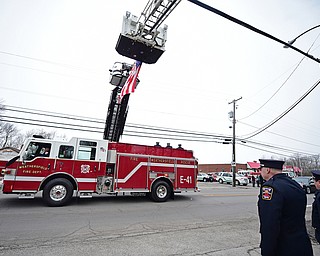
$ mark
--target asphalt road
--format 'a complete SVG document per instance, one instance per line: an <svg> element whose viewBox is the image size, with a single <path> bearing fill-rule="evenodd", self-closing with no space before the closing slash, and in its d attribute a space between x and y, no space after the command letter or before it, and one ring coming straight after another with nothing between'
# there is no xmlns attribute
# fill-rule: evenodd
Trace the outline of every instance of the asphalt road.
<svg viewBox="0 0 320 256"><path fill-rule="evenodd" d="M175 196L175 200L171 200L165 203L155 203L144 197L120 196L97 196L91 199L74 199L70 206L55 208L45 206L42 201L40 195L32 200L18 200L15 195L0 195L0 255L69 255L73 256L100 255L221 255L260 255L259 242L260 238L257 211L257 202L258 188L246 187L233 187L228 185L213 183L200 183L201 193L183 193ZM308 206L306 216L309 231L313 242L314 255L320 255L320 246L314 242L313 231L310 225L311 208ZM312 195L308 195L308 204L312 203Z"/></svg>

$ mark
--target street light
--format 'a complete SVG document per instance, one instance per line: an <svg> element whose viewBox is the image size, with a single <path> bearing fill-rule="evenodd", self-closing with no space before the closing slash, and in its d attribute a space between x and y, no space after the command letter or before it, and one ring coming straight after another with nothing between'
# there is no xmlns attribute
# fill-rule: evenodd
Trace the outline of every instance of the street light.
<svg viewBox="0 0 320 256"><path fill-rule="evenodd" d="M288 41L289 46L290 45L294 45L293 44L298 38L312 30L316 28L320 27L320 25L317 25L307 30L292 40ZM283 48L289 48L289 47L288 45L284 45Z"/></svg>

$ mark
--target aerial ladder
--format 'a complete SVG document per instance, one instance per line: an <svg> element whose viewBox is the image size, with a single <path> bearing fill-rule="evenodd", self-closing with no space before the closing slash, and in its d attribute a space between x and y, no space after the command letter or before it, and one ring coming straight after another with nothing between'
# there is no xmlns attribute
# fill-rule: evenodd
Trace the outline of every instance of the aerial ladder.
<svg viewBox="0 0 320 256"><path fill-rule="evenodd" d="M123 132L128 111L128 103L130 95L131 94L127 94L120 98L120 94L122 89L125 84L128 77L131 69L132 69L132 65L126 63L116 62L110 70L110 81L109 81L111 85L115 86L111 93L108 109L104 132L103 139L111 141L118 142ZM141 81L138 78L136 85Z"/></svg>
<svg viewBox="0 0 320 256"><path fill-rule="evenodd" d="M123 18L122 30L119 36L116 46L116 51L120 54L129 58L140 61L144 63L151 64L156 63L165 50L165 45L167 38L168 25L161 26L162 23L181 1L182 0L149 0L140 17L135 16L128 12L126 14ZM128 112L128 103L130 94L125 95L121 100L120 97L120 93L129 75L132 65L126 63L116 62L110 71L110 83L115 86L111 93L105 125L103 139L118 142L123 132ZM139 82L137 79L137 86Z"/></svg>

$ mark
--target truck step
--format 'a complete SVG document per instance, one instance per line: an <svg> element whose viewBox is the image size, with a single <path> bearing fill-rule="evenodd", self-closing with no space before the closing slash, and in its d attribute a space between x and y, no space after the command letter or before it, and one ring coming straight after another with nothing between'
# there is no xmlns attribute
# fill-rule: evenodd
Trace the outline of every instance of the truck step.
<svg viewBox="0 0 320 256"><path fill-rule="evenodd" d="M18 198L21 199L34 199L35 194L33 193L22 193L20 194L19 194Z"/></svg>
<svg viewBox="0 0 320 256"><path fill-rule="evenodd" d="M84 192L80 192L79 197L82 198L92 198L92 193Z"/></svg>

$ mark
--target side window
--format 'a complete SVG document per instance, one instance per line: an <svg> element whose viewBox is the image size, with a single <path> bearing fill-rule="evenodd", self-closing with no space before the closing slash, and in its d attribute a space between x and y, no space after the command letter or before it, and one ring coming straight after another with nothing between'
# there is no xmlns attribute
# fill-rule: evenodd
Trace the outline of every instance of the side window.
<svg viewBox="0 0 320 256"><path fill-rule="evenodd" d="M77 159L82 160L95 160L96 152L96 150L97 142L87 141L80 141L80 145L78 151Z"/></svg>
<svg viewBox="0 0 320 256"><path fill-rule="evenodd" d="M58 156L59 158L72 159L73 157L74 151L74 147L72 146L65 145L61 145L59 148L59 152Z"/></svg>
<svg viewBox="0 0 320 256"><path fill-rule="evenodd" d="M51 145L50 143L34 142L30 142L25 152L24 151L23 159L26 160L31 160L35 158L36 157L50 157Z"/></svg>

